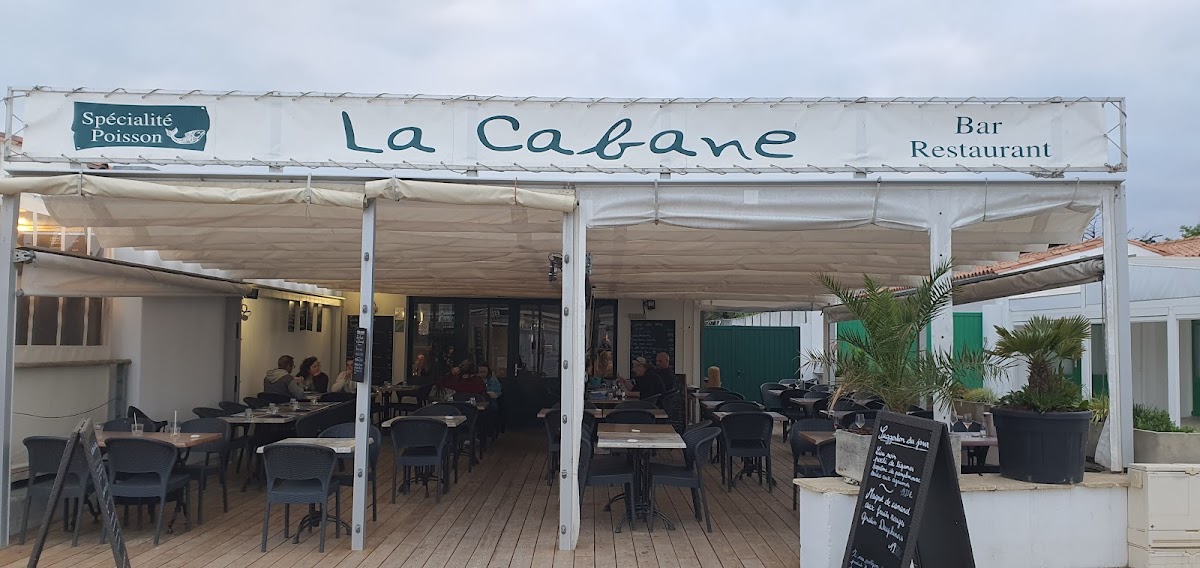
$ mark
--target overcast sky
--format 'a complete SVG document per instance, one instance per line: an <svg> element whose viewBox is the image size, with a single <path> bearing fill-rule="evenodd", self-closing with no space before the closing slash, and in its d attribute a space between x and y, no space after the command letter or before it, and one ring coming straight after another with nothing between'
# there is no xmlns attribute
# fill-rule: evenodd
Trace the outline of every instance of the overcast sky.
<svg viewBox="0 0 1200 568"><path fill-rule="evenodd" d="M1148 232L1176 236L1179 224L1200 222L1200 184L1185 169L1200 162L1200 109L1200 2L1193 0L1094 0L985 3L956 1L800 2L606 1L528 0L405 2L218 1L192 2L54 2L7 0L0 7L6 33L0 85L24 86L213 89L613 97L954 96L1123 96L1128 99L1130 164L1128 175L1129 223L1135 236Z"/></svg>

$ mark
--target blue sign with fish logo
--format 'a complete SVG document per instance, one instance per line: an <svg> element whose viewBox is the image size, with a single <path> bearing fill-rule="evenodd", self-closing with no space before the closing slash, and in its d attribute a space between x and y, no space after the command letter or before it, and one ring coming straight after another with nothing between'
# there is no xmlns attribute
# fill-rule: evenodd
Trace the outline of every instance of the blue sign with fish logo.
<svg viewBox="0 0 1200 568"><path fill-rule="evenodd" d="M76 150L100 147L136 147L169 148L199 151L204 150L210 126L210 117L205 106L166 105L131 105L79 102L75 102L72 128Z"/></svg>

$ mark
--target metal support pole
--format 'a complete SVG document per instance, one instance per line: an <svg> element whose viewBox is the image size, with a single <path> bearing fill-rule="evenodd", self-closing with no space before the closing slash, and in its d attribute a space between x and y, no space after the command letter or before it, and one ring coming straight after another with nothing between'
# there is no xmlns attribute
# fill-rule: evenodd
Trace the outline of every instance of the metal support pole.
<svg viewBox="0 0 1200 568"><path fill-rule="evenodd" d="M359 327L367 329L366 354L364 361L364 382L357 386L355 421L355 440L352 521L352 550L363 550L365 542L365 526L367 483L369 468L369 438L371 418L372 379L371 356L374 317L373 308L376 237L376 200L369 199L363 211L360 286ZM382 444L383 440L372 440L376 444Z"/></svg>
<svg viewBox="0 0 1200 568"><path fill-rule="evenodd" d="M586 263L586 226L583 211L579 207L573 212L565 214L563 222L562 335L562 374L561 399L562 421L560 442L559 527L559 550L574 550L578 541L580 520L580 502L578 468L582 428L583 390L586 379L584 363L586 328L585 289Z"/></svg>
<svg viewBox="0 0 1200 568"><path fill-rule="evenodd" d="M952 256L952 229L950 221L943 211L936 207L931 207L930 231L930 272L951 261ZM953 342L954 329L953 322L953 301L935 316L929 327L930 339L928 347L931 353L951 353L954 347ZM942 401L932 400L935 421L949 423L952 416L950 401ZM948 197L940 192L930 192L931 198L936 202ZM939 281L949 283L953 276L952 270L946 272Z"/></svg>
<svg viewBox="0 0 1200 568"><path fill-rule="evenodd" d="M15 297L16 267L13 261L20 201L20 194L0 197L0 257L3 261L0 265L0 354L0 372L3 376L0 388L0 549L9 545L11 510L10 503L11 479L11 442L14 382L14 356L16 301Z"/></svg>
<svg viewBox="0 0 1200 568"><path fill-rule="evenodd" d="M1109 451L1110 468L1114 471L1123 471L1124 467L1133 460L1133 415L1132 370L1128 276L1128 247L1126 221L1126 201L1124 185L1119 185L1104 193L1102 214L1104 238L1103 242L1105 331L1104 346L1106 353L1110 406L1108 422L1110 438Z"/></svg>
<svg viewBox="0 0 1200 568"><path fill-rule="evenodd" d="M1168 411L1174 424L1179 425L1181 418L1181 360L1180 321L1175 309L1169 309L1167 323L1167 352L1166 356L1167 370L1167 399Z"/></svg>

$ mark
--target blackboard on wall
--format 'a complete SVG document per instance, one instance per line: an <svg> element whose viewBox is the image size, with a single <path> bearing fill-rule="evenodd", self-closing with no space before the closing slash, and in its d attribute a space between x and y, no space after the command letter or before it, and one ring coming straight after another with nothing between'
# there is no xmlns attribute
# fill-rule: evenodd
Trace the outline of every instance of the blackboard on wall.
<svg viewBox="0 0 1200 568"><path fill-rule="evenodd" d="M945 425L936 421L888 412L880 412L870 448L843 562L843 568L908 568L912 563L921 568L975 568L948 431Z"/></svg>
<svg viewBox="0 0 1200 568"><path fill-rule="evenodd" d="M660 352L666 352L669 356L672 367L677 365L675 354L675 320L630 320L630 364L639 357L643 357L650 366L654 365L656 356Z"/></svg>
<svg viewBox="0 0 1200 568"><path fill-rule="evenodd" d="M371 345L371 372L372 384L378 385L392 381L394 333L392 316L375 316ZM353 315L347 317L347 337L346 353L352 357L355 351L355 331L359 326L359 316Z"/></svg>

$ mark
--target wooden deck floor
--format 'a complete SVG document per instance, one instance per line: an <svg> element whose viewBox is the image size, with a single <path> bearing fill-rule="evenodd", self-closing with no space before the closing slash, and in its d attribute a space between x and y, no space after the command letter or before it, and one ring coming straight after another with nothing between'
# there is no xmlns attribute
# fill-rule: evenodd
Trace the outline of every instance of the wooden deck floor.
<svg viewBox="0 0 1200 568"><path fill-rule="evenodd" d="M507 432L470 474L461 466L461 479L439 503L418 489L390 504L390 453L386 446L380 460L379 521L369 521L365 551L351 552L349 538L334 539L331 526L325 554L318 553L318 533L305 534L296 546L282 537L282 509L274 509L267 553L260 552L264 494L254 488L242 494L231 480L229 513L221 512L219 490L210 490L205 497L205 524L164 536L159 547L152 546L153 526L140 531L131 526L123 530L134 567L208 567L301 568L315 566L344 568L474 566L598 566L797 566L799 541L789 482L790 452L780 441L777 428L773 454L778 485L772 493L763 486L743 480L730 494L721 485L717 466L706 466L706 483L714 531L708 534L692 517L689 494L681 490L659 490L658 504L678 527L671 532L659 525L651 535L642 522L633 530L613 533L623 507L605 513L602 507L615 490L587 489L583 503L581 536L576 551L557 551L558 486L545 484L546 446L542 432ZM81 568L109 566L113 562L109 548L98 544L97 526L85 513L84 534L78 547L72 547L60 524L53 529L39 566L47 568ZM26 566L33 538L25 545L0 549L0 568ZM343 518L349 518L349 491L343 493Z"/></svg>

